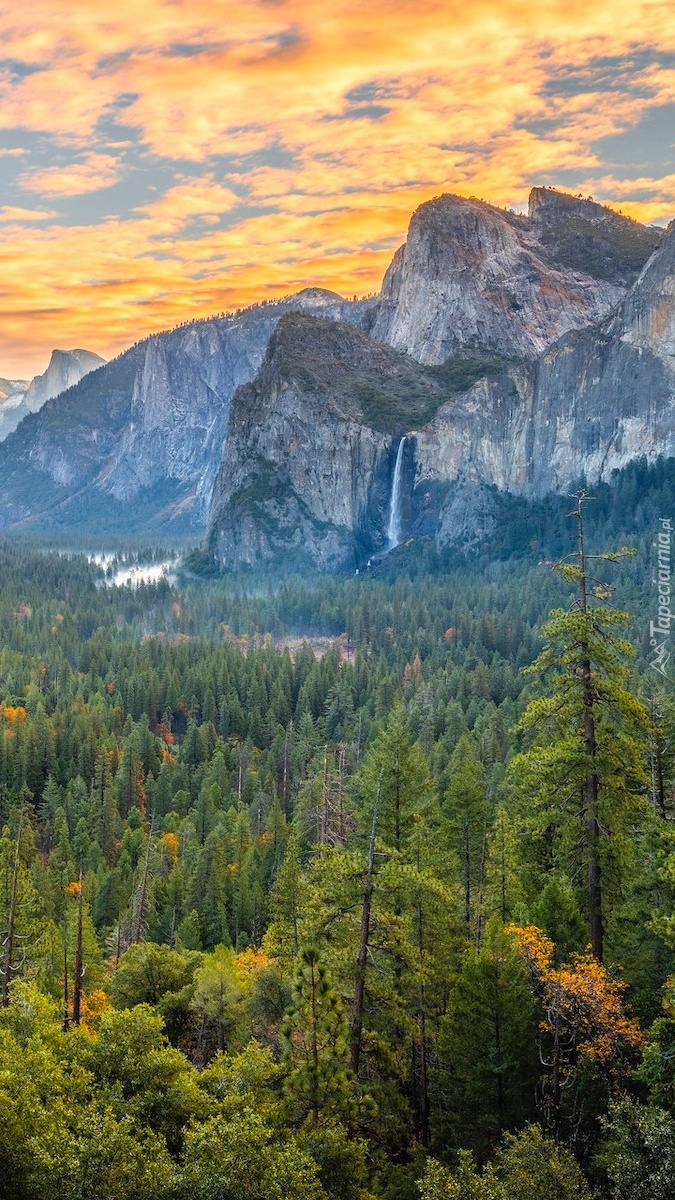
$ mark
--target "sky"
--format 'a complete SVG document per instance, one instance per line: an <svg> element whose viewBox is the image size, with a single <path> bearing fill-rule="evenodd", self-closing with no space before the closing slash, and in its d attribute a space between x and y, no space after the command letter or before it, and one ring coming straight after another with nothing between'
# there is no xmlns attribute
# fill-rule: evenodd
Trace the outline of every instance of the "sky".
<svg viewBox="0 0 675 1200"><path fill-rule="evenodd" d="M675 4L664 0L312 0L0 0L0 376L26 379L46 368L51 348L86 348L109 358L142 336L188 320L317 285L351 296L374 293L417 205L440 192L454 192L523 210L531 185L546 184L592 196L638 219L663 224L675 216Z"/></svg>

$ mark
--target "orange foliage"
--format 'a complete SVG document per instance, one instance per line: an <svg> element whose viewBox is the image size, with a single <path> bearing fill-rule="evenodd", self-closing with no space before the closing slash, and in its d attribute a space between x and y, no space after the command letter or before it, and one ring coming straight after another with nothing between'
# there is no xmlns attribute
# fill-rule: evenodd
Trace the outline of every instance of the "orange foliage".
<svg viewBox="0 0 675 1200"><path fill-rule="evenodd" d="M235 971L238 980L242 987L246 988L250 986L255 972L268 965L269 959L263 950L249 947L235 956Z"/></svg>
<svg viewBox="0 0 675 1200"><path fill-rule="evenodd" d="M27 717L26 709L21 706L13 707L9 706L5 706L0 709L6 722L10 723L19 722L25 722Z"/></svg>
<svg viewBox="0 0 675 1200"><path fill-rule="evenodd" d="M86 1026L90 1026L107 1010L112 1006L106 993L100 989L96 989L91 992L83 994L81 1002L81 1019Z"/></svg>
<svg viewBox="0 0 675 1200"><path fill-rule="evenodd" d="M68 895L77 897L80 893L80 885L79 881L73 881L65 886L64 890Z"/></svg>
<svg viewBox="0 0 675 1200"><path fill-rule="evenodd" d="M161 835L160 842L166 849L171 861L175 864L178 858L180 844L179 839L176 834L172 832Z"/></svg>
<svg viewBox="0 0 675 1200"><path fill-rule="evenodd" d="M543 1004L546 1016L541 1028L553 1033L557 1044L562 1045L563 1073L569 1071L577 1057L587 1057L611 1073L623 1055L641 1047L643 1036L637 1020L626 1016L623 1006L624 983L611 978L605 968L589 953L573 956L570 962L557 967L552 965L553 943L535 925L522 929L513 926L510 930L527 964L537 993Z"/></svg>

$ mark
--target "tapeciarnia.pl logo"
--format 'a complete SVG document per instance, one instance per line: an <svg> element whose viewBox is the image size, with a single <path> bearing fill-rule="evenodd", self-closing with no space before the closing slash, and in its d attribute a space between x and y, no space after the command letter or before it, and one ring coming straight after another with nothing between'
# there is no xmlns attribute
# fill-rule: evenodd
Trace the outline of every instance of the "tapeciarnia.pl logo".
<svg viewBox="0 0 675 1200"><path fill-rule="evenodd" d="M671 558L672 524L670 519L661 517L656 542L653 543L656 554L656 574L653 582L657 590L658 603L656 620L650 621L650 646L652 650L651 667L663 676L667 678L667 667L671 656L670 627L675 615L671 610Z"/></svg>

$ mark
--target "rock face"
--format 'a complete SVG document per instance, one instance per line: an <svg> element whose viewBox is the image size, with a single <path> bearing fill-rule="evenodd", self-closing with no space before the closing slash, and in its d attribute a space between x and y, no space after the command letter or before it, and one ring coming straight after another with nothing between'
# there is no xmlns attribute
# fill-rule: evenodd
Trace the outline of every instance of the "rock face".
<svg viewBox="0 0 675 1200"><path fill-rule="evenodd" d="M24 401L26 392L29 386L29 381L19 380L12 380L0 378L0 442L15 429L26 413L26 409Z"/></svg>
<svg viewBox="0 0 675 1200"><path fill-rule="evenodd" d="M348 562L355 563L384 549L390 478L400 437L413 413L422 416L436 410L448 396L437 380L409 357L374 341L352 326L291 313L279 322L256 380L235 393L223 461L214 486L209 525L209 542L222 563L237 566L259 562L282 554L299 562L305 556L323 569Z"/></svg>
<svg viewBox="0 0 675 1200"><path fill-rule="evenodd" d="M93 370L105 365L105 360L99 356L86 350L76 349L68 352L56 349L52 353L49 365L45 373L34 378L28 387L25 398L28 411L36 412L49 400L59 395L76 384Z"/></svg>
<svg viewBox="0 0 675 1200"><path fill-rule="evenodd" d="M59 395L92 371L105 364L105 360L97 355L85 350L76 349L71 351L54 350L46 372L30 381L16 381L0 380L0 441L13 432L28 413L37 412L47 401Z"/></svg>
<svg viewBox="0 0 675 1200"><path fill-rule="evenodd" d="M455 532L448 509L456 505L455 494L459 482L495 485L498 489L533 496L567 492L583 476L591 483L609 479L612 472L643 456L649 461L675 456L675 222L619 308L599 327L566 335L534 364L508 368L500 379L479 381L463 398L464 418L458 424L455 410L443 407L415 439L415 488L420 494L435 486L448 491L440 507L437 531L440 540L452 540Z"/></svg>
<svg viewBox="0 0 675 1200"><path fill-rule="evenodd" d="M595 279L604 280L624 288L632 285L646 261L659 244L663 235L660 229L646 227L594 202L550 188L533 188L529 196L528 211L530 227L536 238L541 256L558 267L581 271Z"/></svg>
<svg viewBox="0 0 675 1200"><path fill-rule="evenodd" d="M228 317L197 322L142 341L44 407L36 417L28 418L0 448L0 495L5 509L0 518L5 525L28 524L43 527L106 528L124 532L146 527L152 532L164 527L204 528L213 480L219 465L228 424L230 402L235 388L254 377L278 319L292 309L323 313L345 320L360 320L363 304L350 304L333 292L309 289L280 302L259 305Z"/></svg>
<svg viewBox="0 0 675 1200"><path fill-rule="evenodd" d="M512 357L533 359L568 331L600 321L611 311L656 245L660 235L588 201L578 201L548 189L535 189L531 195L529 217L504 212L482 202L445 194L421 206L412 217L406 244L397 252L383 282L381 298L372 322L371 334L427 363L442 363L463 344L476 344Z"/></svg>

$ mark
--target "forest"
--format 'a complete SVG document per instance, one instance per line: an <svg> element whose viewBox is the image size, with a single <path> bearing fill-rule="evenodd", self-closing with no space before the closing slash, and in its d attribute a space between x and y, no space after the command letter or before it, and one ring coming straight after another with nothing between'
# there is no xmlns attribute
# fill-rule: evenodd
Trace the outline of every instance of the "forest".
<svg viewBox="0 0 675 1200"><path fill-rule="evenodd" d="M670 677L653 669L650 636L659 520L675 513L673 464L635 465L611 488L537 508L513 501L496 533L466 554L439 552L420 539L358 577L213 577L198 554L177 582L117 587L84 555L6 539L0 549L0 1195L12 1200L375 1200L664 1200L675 1195L675 695Z"/></svg>

